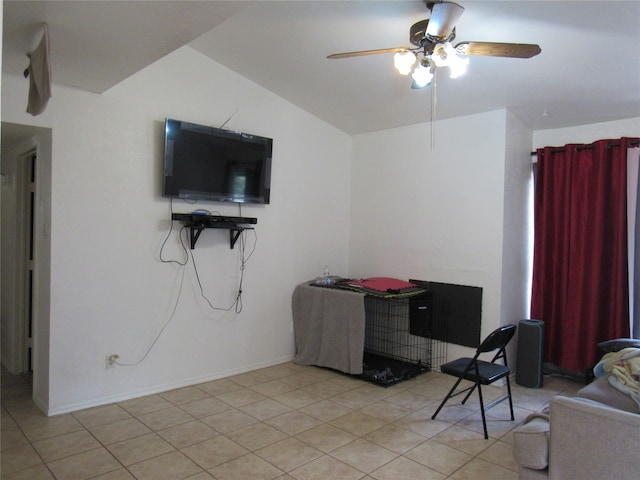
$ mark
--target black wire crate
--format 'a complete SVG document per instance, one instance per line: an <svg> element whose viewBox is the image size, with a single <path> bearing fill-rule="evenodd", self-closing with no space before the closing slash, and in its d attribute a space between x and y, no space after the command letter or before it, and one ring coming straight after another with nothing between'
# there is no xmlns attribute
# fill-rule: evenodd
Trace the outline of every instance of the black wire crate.
<svg viewBox="0 0 640 480"><path fill-rule="evenodd" d="M438 370L440 365L446 361L446 343L432 338L432 332L438 327L434 323L431 312L431 297L428 293L406 298L382 298L366 295L364 300L366 320L363 371L362 378L373 383L388 386L431 370Z"/></svg>

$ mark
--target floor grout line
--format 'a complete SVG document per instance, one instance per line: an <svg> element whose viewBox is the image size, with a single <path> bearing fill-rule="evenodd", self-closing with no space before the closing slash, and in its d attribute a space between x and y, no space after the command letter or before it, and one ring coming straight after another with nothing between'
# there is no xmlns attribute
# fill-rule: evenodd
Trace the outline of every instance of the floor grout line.
<svg viewBox="0 0 640 480"><path fill-rule="evenodd" d="M431 420L426 408L435 408L446 392L438 399L424 393L446 391L449 377L437 372L429 372L388 390L328 370L285 363L280 365L179 389L65 414L79 425L79 430L62 423L55 429L56 417L47 418L34 413L34 406L18 378L7 374L3 367L2 383L10 386L6 398L2 389L2 415L12 422L5 429L18 429L23 443L3 448L2 463L11 468L7 473L2 469L1 479L10 479L21 470L12 463L11 454L28 456L25 466L37 461L55 479L52 463L71 459L76 455L87 458L86 452L102 449L113 459L110 470L87 473L86 480L110 472L123 474L122 479L134 477L146 468L158 467L166 455L179 453L187 459L183 473L174 478L188 479L197 468L200 478L217 478L210 472L215 471L226 480L225 467L243 468L242 464L259 458L264 464L285 472L281 479L292 478L289 473L304 466L311 468L321 458L333 459L361 473L364 479L381 478L394 468L416 468L436 472L444 478L455 479L456 475L478 463L511 473L508 478L518 479L513 461L497 458L498 451L508 451L510 432L529 414L544 407L552 396L564 392L573 393L578 388L570 380L552 379L548 389L529 389L512 385L517 421L501 423L500 410L486 414L489 424L489 440L481 439L481 419L477 418L479 429L471 422L480 409L473 404L451 408L443 419ZM434 463L423 464L412 459L410 453L428 442L469 457L448 474L439 471ZM69 439L63 435L86 431L99 447L84 452L81 447L69 446L67 455L47 462L35 445L42 440ZM170 450L140 451L135 462L126 465L116 453L116 447L151 434L157 436L157 446ZM322 438L299 435L321 426L330 426L352 437L346 444L326 450L320 449ZM364 440L392 454L388 460L362 467L362 454L358 455L356 447L359 440ZM263 431L284 439L272 441L269 436L261 448L247 448L253 442L234 433L250 426L264 426ZM306 448L297 462L268 447L293 439ZM117 435L109 434L106 427L133 419L147 430L122 432L122 439L114 441ZM230 452L199 451L206 443L224 445ZM187 427L191 427L206 439L180 439ZM43 423L42 433L50 433L49 437L39 438L39 430L25 429L31 423ZM336 405L335 411L347 412L331 419L319 407L330 408ZM396 427L398 436L385 445L384 432L393 431L390 426ZM385 413L393 407L399 416L384 416L376 407ZM315 404L319 418L308 413ZM29 446L37 457L27 454L25 446ZM300 424L288 422L310 422L300 431ZM105 427L103 435L97 435L101 427ZM383 431L376 439L373 433ZM412 416L416 419L408 428ZM296 465L287 471L287 465Z"/></svg>

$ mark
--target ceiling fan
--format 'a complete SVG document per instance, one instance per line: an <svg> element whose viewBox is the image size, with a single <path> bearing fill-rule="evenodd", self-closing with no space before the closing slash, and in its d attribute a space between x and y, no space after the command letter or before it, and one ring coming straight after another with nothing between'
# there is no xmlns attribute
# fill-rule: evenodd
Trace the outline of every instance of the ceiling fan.
<svg viewBox="0 0 640 480"><path fill-rule="evenodd" d="M517 58L530 58L540 53L542 49L536 44L506 43L467 41L461 42L453 46L451 42L455 39L456 33L455 26L464 11L463 7L453 2L441 1L424 1L431 13L430 18L415 23L410 29L410 41L415 47L401 47L330 54L327 59L336 59L395 52L394 65L399 72L404 75L412 74L413 81L412 88L423 88L430 85L435 75L436 68L446 66L450 68L452 78L459 76L466 70L469 55Z"/></svg>

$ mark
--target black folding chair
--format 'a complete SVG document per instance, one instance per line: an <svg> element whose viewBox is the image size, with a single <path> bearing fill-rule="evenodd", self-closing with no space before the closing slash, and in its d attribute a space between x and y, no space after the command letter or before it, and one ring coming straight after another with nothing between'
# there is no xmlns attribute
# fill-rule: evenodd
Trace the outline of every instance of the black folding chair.
<svg viewBox="0 0 640 480"><path fill-rule="evenodd" d="M478 348L473 358L461 358L442 365L441 372L458 378L458 379L431 418L434 419L449 399L461 394L468 392L461 404L464 404L477 387L481 410L485 439L488 439L485 412L508 398L512 422L515 418L513 410L509 377L510 373L505 348L516 332L516 325L506 325L495 330L486 338ZM488 385L502 378L506 378L507 394L484 407L481 385ZM494 351L499 350L490 362L478 359L480 354ZM473 385L456 392L458 386L463 379L474 382ZM503 364L495 363L502 358Z"/></svg>

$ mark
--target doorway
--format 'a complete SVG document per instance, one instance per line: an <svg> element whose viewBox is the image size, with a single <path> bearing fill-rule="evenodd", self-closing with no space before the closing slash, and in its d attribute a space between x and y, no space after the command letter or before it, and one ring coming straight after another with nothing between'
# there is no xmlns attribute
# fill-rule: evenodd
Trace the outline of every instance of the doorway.
<svg viewBox="0 0 640 480"><path fill-rule="evenodd" d="M0 256L2 269L0 285L1 339L2 364L10 374L21 374L32 384L34 402L45 412L48 408L48 373L49 303L50 240L51 180L51 130L2 122L2 158L0 230Z"/></svg>

